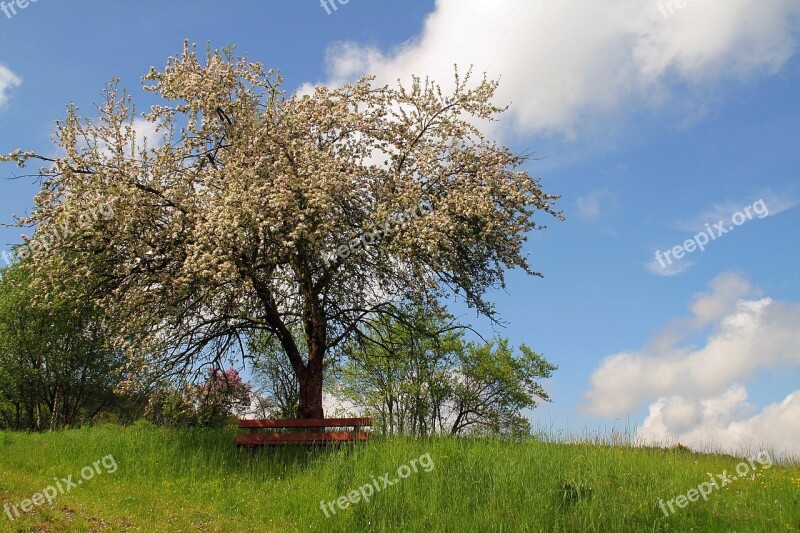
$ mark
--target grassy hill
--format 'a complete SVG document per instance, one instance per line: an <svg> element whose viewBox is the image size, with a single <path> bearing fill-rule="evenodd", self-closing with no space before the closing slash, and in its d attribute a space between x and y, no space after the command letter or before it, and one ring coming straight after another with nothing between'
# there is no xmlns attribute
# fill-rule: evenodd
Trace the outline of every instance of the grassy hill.
<svg viewBox="0 0 800 533"><path fill-rule="evenodd" d="M746 476L739 457L693 454L684 450L483 439L378 439L362 446L321 449L265 449L254 452L236 449L232 444L236 429L167 431L142 424L126 428L107 426L45 434L0 433L0 507L0 531L582 531L800 531L800 465L771 465L765 456L746 464ZM706 499L689 491L702 485ZM30 498L24 512L19 505Z"/></svg>

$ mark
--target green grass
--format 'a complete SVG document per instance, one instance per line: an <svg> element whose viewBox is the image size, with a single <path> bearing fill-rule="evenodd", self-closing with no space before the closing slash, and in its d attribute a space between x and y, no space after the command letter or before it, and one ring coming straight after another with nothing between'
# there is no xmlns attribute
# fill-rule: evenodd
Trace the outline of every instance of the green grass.
<svg viewBox="0 0 800 533"><path fill-rule="evenodd" d="M669 500L708 480L708 473L733 472L741 459L726 456L647 448L489 439L377 439L365 445L322 449L264 449L254 452L234 448L235 429L166 431L141 424L126 428L108 426L43 434L0 433L0 506L17 504L55 482L53 477L80 477L81 469L110 454L116 459L117 472L101 474L12 522L0 509L0 531L427 531L653 531L800 531L800 466L775 465L765 470L756 462L758 476L739 479L665 518L658 505L659 499ZM319 506L388 473L395 479L398 467L428 453L435 466L429 473L422 470L343 511L327 519Z"/></svg>

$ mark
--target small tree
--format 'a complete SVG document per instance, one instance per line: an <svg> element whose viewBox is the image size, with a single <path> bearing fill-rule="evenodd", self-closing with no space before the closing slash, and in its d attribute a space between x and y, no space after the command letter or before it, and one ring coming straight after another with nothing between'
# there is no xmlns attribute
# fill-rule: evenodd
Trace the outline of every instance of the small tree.
<svg viewBox="0 0 800 533"><path fill-rule="evenodd" d="M243 382L237 370L231 368L223 372L216 369L210 371L209 376L205 383L197 387L196 398L199 424L203 426L212 426L221 425L230 418L244 413L249 409L251 400L251 387Z"/></svg>
<svg viewBox="0 0 800 533"><path fill-rule="evenodd" d="M16 264L3 269L0 279L0 427L41 430L75 426L91 420L104 409L112 407L116 401L113 392L119 381L119 371L123 363L122 353L108 349L108 340L112 334L105 327L95 306L83 295L77 294L74 300L44 299L32 289L31 273L26 264Z"/></svg>
<svg viewBox="0 0 800 533"><path fill-rule="evenodd" d="M525 435L530 434L530 422L520 412L526 408L534 409L539 401L548 401L549 397L540 384L540 380L549 378L556 367L524 345L520 345L519 354L515 355L506 338L486 343L466 343L460 328L454 325L450 316L435 307L405 306L404 316L414 317L412 321L388 320L360 336L360 341L348 343L347 358L339 368L336 392L339 398L360 408L377 419L377 428L389 434L478 433Z"/></svg>
<svg viewBox="0 0 800 533"><path fill-rule="evenodd" d="M54 159L18 150L1 158L22 165L35 158L47 161L33 212L19 221L22 226L34 226L31 261L49 283L43 290L65 295L90 280L96 301L117 323L118 345L128 352L131 372L180 372L208 361L218 362L235 350L242 352L248 337L258 331L276 337L299 382L298 416L323 417L323 373L326 361L362 324L398 312L394 303L399 297L435 298L447 292L457 293L480 312L493 318L494 310L483 294L490 288L504 286L504 270L517 267L534 276L523 249L527 232L541 227L533 218L539 212L558 216L538 181L519 168L527 159L485 138L473 123L494 118L502 110L491 102L498 84L484 79L470 88L470 77L455 76L454 91L447 95L434 83L415 77L410 87L378 87L368 77L336 89L317 87L312 94L284 96L279 74L225 51L211 53L203 64L188 43L179 57L170 58L164 70L152 69L144 78L147 90L164 100L143 116L158 128L160 138L141 143L133 126L138 117L127 94L110 84L96 120L82 120L73 106L57 128Z"/></svg>
<svg viewBox="0 0 800 533"><path fill-rule="evenodd" d="M146 394L147 402L144 409L143 418L155 425L169 427L188 427L199 425L194 400L194 387L186 385L179 386L163 379L158 383Z"/></svg>
<svg viewBox="0 0 800 533"><path fill-rule="evenodd" d="M537 400L549 401L549 397L538 380L549 378L557 368L525 345L520 345L520 354L515 356L507 339L498 339L493 342L484 344L468 343L461 352L452 395L452 414L454 418L450 433L457 434L476 428L495 433L530 434L530 425L526 418L522 417L520 411L525 408L535 408Z"/></svg>
<svg viewBox="0 0 800 533"><path fill-rule="evenodd" d="M346 346L346 360L337 369L336 396L364 410L377 419L376 428L387 434L412 434L421 435L441 431L445 422L447 401L452 392L451 374L457 353L462 346L461 327L453 324L452 317L436 306L426 306L418 304L406 304L401 308L403 319L383 318L370 325L368 330L362 331Z"/></svg>

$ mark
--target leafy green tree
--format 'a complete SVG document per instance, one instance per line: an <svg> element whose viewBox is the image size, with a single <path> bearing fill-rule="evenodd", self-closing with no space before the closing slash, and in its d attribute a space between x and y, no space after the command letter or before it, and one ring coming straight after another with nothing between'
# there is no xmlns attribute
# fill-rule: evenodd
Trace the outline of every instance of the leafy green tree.
<svg viewBox="0 0 800 533"><path fill-rule="evenodd" d="M519 346L520 354L515 356L507 338L481 344L469 343L461 350L452 390L452 414L453 420L450 432L455 435L473 429L496 433L529 434L530 428L528 420L520 415L520 411L525 408L534 408L539 401L549 401L549 397L539 381L550 377L557 368L525 345Z"/></svg>
<svg viewBox="0 0 800 533"><path fill-rule="evenodd" d="M530 434L530 423L520 412L550 399L539 381L550 377L556 368L525 345L521 345L516 356L505 338L486 343L465 342L462 328L454 324L451 316L438 307L407 304L397 319L381 319L369 331L360 331L357 339L348 344L347 357L338 369L336 395L342 400L357 407L376 419L376 428L388 434L480 433Z"/></svg>
<svg viewBox="0 0 800 533"><path fill-rule="evenodd" d="M193 387L185 384L178 385L162 379L146 394L147 402L143 414L143 418L155 425L166 427L193 427L198 425L198 418L194 403L194 394Z"/></svg>
<svg viewBox="0 0 800 533"><path fill-rule="evenodd" d="M297 412L300 394L300 383L290 363L286 357L277 338L268 334L262 333L252 337L249 346L249 354L253 361L251 380L255 387L255 392L257 407L261 416L280 418L293 418Z"/></svg>
<svg viewBox="0 0 800 533"><path fill-rule="evenodd" d="M401 306L397 318L383 317L361 331L346 347L346 360L338 369L336 395L347 402L364 409L367 414L376 418L376 428L388 434L427 434L439 431L443 423L443 407L452 389L447 374L461 342L461 327L453 325L451 316L438 307L412 303Z"/></svg>
<svg viewBox="0 0 800 533"><path fill-rule="evenodd" d="M15 264L4 269L0 281L0 426L18 429L52 429L74 426L91 420L100 412L115 405L114 388L118 385L123 354L109 348L110 333L99 318L98 310L84 294L73 300L44 299L32 289L30 269L24 264Z"/></svg>
<svg viewBox="0 0 800 533"><path fill-rule="evenodd" d="M237 370L231 368L223 372L217 369L211 370L206 381L197 388L195 392L199 426L208 427L220 426L227 422L230 418L238 416L246 412L250 408L251 392L251 387L242 380Z"/></svg>

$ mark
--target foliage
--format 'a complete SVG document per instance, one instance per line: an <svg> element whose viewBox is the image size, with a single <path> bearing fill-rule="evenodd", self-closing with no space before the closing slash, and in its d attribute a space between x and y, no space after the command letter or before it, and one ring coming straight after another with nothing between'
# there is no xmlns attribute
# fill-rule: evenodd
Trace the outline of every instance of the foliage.
<svg viewBox="0 0 800 533"><path fill-rule="evenodd" d="M147 396L147 403L143 415L144 419L158 426L173 427L189 427L198 425L198 419L196 410L192 400L192 385L176 386L169 382L160 382Z"/></svg>
<svg viewBox="0 0 800 533"><path fill-rule="evenodd" d="M530 428L527 419L520 415L520 410L537 406L537 399L549 402L549 396L538 381L550 377L557 368L525 345L520 345L520 354L515 356L507 338L484 344L468 343L465 349L459 352L459 365L452 396L454 421L451 428L453 435L471 427L481 428L493 432L508 432L514 434L529 434Z"/></svg>
<svg viewBox="0 0 800 533"><path fill-rule="evenodd" d="M442 310L424 306L418 303L406 303L399 311L399 318L383 317L371 324L368 330L362 331L345 347L347 357L337 370L336 396L364 410L365 414L375 418L375 429L387 434L425 434L438 432L444 422L442 407L451 390L447 375L453 356L460 344L460 333L449 322L450 317Z"/></svg>
<svg viewBox="0 0 800 533"><path fill-rule="evenodd" d="M196 400L199 425L208 427L221 424L231 417L243 414L250 406L250 386L243 382L237 370L231 368L223 372L215 369L211 371L207 380L196 389Z"/></svg>
<svg viewBox="0 0 800 533"><path fill-rule="evenodd" d="M438 307L407 303L400 313L401 319L383 319L348 345L347 358L338 370L336 393L341 399L363 409L365 413L376 418L376 428L385 433L423 435L447 432L454 434L487 432L526 435L530 433L530 424L520 411L525 408L534 408L538 401L550 399L538 381L549 377L556 368L524 345L520 346L520 354L515 356L506 338L483 344L464 342L462 327L453 324L451 316Z"/></svg>
<svg viewBox="0 0 800 533"><path fill-rule="evenodd" d="M244 383L235 368L222 372L215 369L210 371L205 382L199 385L185 384L178 386L168 382L161 382L149 395L149 400L144 415L145 419L157 425L172 427L216 427L224 425L231 417L243 414L250 406L250 387Z"/></svg>
<svg viewBox="0 0 800 533"><path fill-rule="evenodd" d="M252 374L251 380L256 389L256 397L258 416L266 418L293 418L297 412L300 393L300 384L280 345L275 338L262 334L251 337L249 353L253 359Z"/></svg>
<svg viewBox="0 0 800 533"><path fill-rule="evenodd" d="M99 320L98 309L83 295L77 295L75 300L42 299L32 288L31 273L26 264L15 264L4 269L0 281L0 427L43 430L77 425L89 421L101 411L112 407L116 402L113 391L119 380L119 370L123 363L122 353L109 348L110 333Z"/></svg>

